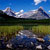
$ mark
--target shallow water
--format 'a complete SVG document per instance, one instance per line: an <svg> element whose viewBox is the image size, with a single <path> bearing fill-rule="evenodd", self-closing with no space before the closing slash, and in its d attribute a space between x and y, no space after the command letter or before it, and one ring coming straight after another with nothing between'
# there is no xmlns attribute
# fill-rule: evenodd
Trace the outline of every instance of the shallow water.
<svg viewBox="0 0 50 50"><path fill-rule="evenodd" d="M43 39L46 41L43 43L36 40L38 39L34 38L30 38L26 36L17 36L14 38L13 38L6 43L9 44L9 43L12 44L12 49L15 50L13 49L20 50L37 50L36 47L36 46L41 45L42 46L42 50L48 50L48 48L46 48L50 45L50 41L47 40L50 40L50 35L45 36ZM0 48L4 49L5 48L7 48L7 49L4 50L7 50L11 50L9 49L8 49L4 43L2 39L0 42L0 45L1 43ZM0 50L1 50L2 49L0 49ZM39 49L38 48L38 50L39 50Z"/></svg>

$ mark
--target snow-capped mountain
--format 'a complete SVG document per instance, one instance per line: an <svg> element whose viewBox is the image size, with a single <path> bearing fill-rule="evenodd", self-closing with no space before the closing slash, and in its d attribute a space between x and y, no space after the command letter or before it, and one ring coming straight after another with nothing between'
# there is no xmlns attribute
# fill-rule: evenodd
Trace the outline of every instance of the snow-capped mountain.
<svg viewBox="0 0 50 50"><path fill-rule="evenodd" d="M16 18L26 18L31 19L29 18L34 19L38 19L36 20L43 19L48 19L49 17L49 15L44 11L42 7L41 7L38 9L29 11L29 12L24 13L23 14L24 10L20 10L19 12L15 12L10 9L11 8L5 8L7 9L3 10L3 12L10 16L12 16Z"/></svg>
<svg viewBox="0 0 50 50"><path fill-rule="evenodd" d="M30 11L25 13L20 17L23 18L28 18L34 14L37 13L37 10L32 10Z"/></svg>
<svg viewBox="0 0 50 50"><path fill-rule="evenodd" d="M41 6L38 10L38 12L32 16L30 17L33 17L38 20L39 19L48 19L49 17L49 15L44 11L42 7Z"/></svg>
<svg viewBox="0 0 50 50"><path fill-rule="evenodd" d="M23 15L22 12L23 14L23 10L21 10L18 12L16 12L12 11L10 7L9 7L4 10L2 11L5 13L10 16L12 16L18 18L22 15Z"/></svg>
<svg viewBox="0 0 50 50"><path fill-rule="evenodd" d="M23 15L24 10L20 10L20 11L15 13L16 16L14 17L19 18Z"/></svg>
<svg viewBox="0 0 50 50"><path fill-rule="evenodd" d="M7 7L4 11L3 9L3 12L10 16L16 16L14 10L13 12L9 6L8 9Z"/></svg>
<svg viewBox="0 0 50 50"><path fill-rule="evenodd" d="M40 9L33 10L25 13L20 17L23 18L30 18L39 20L40 19L48 19L49 17L49 15L44 11L42 7L38 8Z"/></svg>

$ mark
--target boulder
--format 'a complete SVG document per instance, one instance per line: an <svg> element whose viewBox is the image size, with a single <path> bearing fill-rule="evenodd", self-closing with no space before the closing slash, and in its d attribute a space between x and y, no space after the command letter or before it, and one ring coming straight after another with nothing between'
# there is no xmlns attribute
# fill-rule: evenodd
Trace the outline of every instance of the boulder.
<svg viewBox="0 0 50 50"><path fill-rule="evenodd" d="M50 44L47 48L50 50Z"/></svg>
<svg viewBox="0 0 50 50"><path fill-rule="evenodd" d="M38 38L36 39L40 42L44 42L46 41L42 38Z"/></svg>
<svg viewBox="0 0 50 50"><path fill-rule="evenodd" d="M31 42L31 46L34 46L34 44L35 43Z"/></svg>
<svg viewBox="0 0 50 50"><path fill-rule="evenodd" d="M19 47L23 48L23 45L19 45Z"/></svg>
<svg viewBox="0 0 50 50"><path fill-rule="evenodd" d="M50 42L50 35L46 35L44 38L44 40Z"/></svg>
<svg viewBox="0 0 50 50"><path fill-rule="evenodd" d="M23 35L29 37L37 38L38 37L34 34L33 33L32 31L28 30L21 30L20 32L19 30L19 35Z"/></svg>
<svg viewBox="0 0 50 50"><path fill-rule="evenodd" d="M12 48L12 44L7 44L6 47L10 49Z"/></svg>
<svg viewBox="0 0 50 50"><path fill-rule="evenodd" d="M40 45L39 45L35 47L37 48L35 49L39 49L42 50L42 46Z"/></svg>

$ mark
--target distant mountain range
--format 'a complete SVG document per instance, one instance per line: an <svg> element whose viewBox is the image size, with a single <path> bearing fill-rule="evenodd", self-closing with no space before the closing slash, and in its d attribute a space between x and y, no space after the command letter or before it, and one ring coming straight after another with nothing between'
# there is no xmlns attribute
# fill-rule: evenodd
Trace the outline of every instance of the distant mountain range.
<svg viewBox="0 0 50 50"><path fill-rule="evenodd" d="M10 7L9 7L4 10L2 10L3 12L10 16L14 16L12 17L19 18L22 14L23 16L23 10L20 10L20 12L16 12L12 11Z"/></svg>
<svg viewBox="0 0 50 50"><path fill-rule="evenodd" d="M15 12L10 9L12 8L7 7L9 8L7 8L4 10L0 10L0 16L2 16L5 14L8 15L4 18L20 18L30 19L34 19L38 20L43 19L49 19L50 17L49 18L50 15L45 12L41 6L39 9L28 11L30 12L23 13L24 10L20 10L19 12ZM2 13L3 15L1 15ZM7 16L8 16L9 17L7 17ZM1 18L2 17L0 17L0 18Z"/></svg>

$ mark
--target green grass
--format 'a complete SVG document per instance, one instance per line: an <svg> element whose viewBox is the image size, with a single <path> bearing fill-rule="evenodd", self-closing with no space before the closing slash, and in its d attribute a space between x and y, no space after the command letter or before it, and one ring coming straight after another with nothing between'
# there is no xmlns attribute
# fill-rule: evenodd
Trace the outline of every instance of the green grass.
<svg viewBox="0 0 50 50"><path fill-rule="evenodd" d="M24 29L28 30L26 29L31 30L35 33L38 34L44 34L42 35L50 34L50 19L39 20L27 19L12 19L8 20L4 20L6 21L2 20L4 21L0 20L0 35L5 35L5 36L9 34L16 33L18 33L16 32Z"/></svg>
<svg viewBox="0 0 50 50"><path fill-rule="evenodd" d="M9 34L12 34L15 33L13 34L18 33L16 32L24 29L23 26L19 26L15 25L13 26L0 26L0 36L3 35L5 36Z"/></svg>
<svg viewBox="0 0 50 50"><path fill-rule="evenodd" d="M50 34L50 25L37 25L39 26L34 26L32 27L32 31L37 34L45 35Z"/></svg>
<svg viewBox="0 0 50 50"><path fill-rule="evenodd" d="M5 35L14 34L12 33L17 34L17 32L26 28L26 29L31 30L36 34L38 34L45 35L50 34L50 25L44 25L32 26L34 25L30 26L32 25L28 26L30 25L22 26L18 25L15 25L11 26L0 26L0 37L2 35L7 36Z"/></svg>

